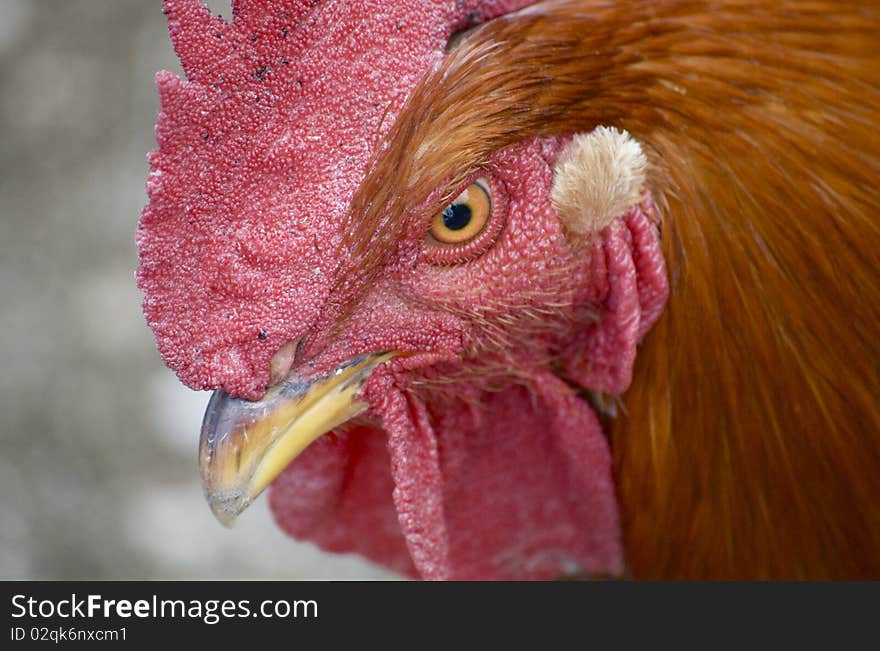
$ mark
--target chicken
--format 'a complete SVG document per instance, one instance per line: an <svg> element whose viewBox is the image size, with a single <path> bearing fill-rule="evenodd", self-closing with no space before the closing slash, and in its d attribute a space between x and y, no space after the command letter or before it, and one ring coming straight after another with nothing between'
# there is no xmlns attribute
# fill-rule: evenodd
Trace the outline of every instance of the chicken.
<svg viewBox="0 0 880 651"><path fill-rule="evenodd" d="M203 426L199 461L207 497L217 517L228 524L271 483L270 506L283 531L332 551L355 552L408 576L436 579L542 579L569 576L676 578L880 578L880 282L880 189L880 10L865 2L726 1L472 0L237 0L229 23L192 0L166 0L164 8L187 80L159 73L161 108L138 239L144 311L165 362L190 388L215 390Z"/></svg>

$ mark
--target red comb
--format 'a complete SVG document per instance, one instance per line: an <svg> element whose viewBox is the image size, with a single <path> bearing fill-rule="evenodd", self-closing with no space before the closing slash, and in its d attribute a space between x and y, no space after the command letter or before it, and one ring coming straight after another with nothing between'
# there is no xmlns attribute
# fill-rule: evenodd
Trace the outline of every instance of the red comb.
<svg viewBox="0 0 880 651"><path fill-rule="evenodd" d="M144 311L164 360L190 388L223 388L232 394L256 399L269 381L269 358L283 344L302 335L316 320L329 294L337 268L347 260L339 247L339 227L368 160L419 78L441 58L450 34L528 3L522 0L389 2L313 2L301 0L236 0L231 23L213 15L197 0L165 0L172 41L188 78L186 82L165 71L157 75L161 104L157 127L158 149L150 154L149 201L140 221L138 282L145 295Z"/></svg>

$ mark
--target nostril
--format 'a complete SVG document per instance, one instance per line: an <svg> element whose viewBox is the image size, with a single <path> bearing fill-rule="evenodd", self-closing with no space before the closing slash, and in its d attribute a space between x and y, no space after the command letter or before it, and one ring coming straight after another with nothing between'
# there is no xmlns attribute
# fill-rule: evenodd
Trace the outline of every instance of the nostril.
<svg viewBox="0 0 880 651"><path fill-rule="evenodd" d="M303 345L303 338L296 341L292 340L283 345L273 356L270 361L270 385L277 384L286 378L296 359L300 356Z"/></svg>

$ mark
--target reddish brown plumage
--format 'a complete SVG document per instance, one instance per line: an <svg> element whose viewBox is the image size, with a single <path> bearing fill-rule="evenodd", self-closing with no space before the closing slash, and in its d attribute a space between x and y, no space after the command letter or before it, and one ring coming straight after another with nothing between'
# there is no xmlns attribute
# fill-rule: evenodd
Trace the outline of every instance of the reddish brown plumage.
<svg viewBox="0 0 880 651"><path fill-rule="evenodd" d="M385 215L408 215L422 223L499 149L530 136L586 131L601 123L627 129L644 144L653 164L652 188L663 206L665 247L672 280L670 305L638 356L636 376L611 433L629 562L637 578L880 578L880 416L874 392L880 384L880 228L874 213L880 203L880 60L880 10L864 2L644 2L619 3L584 1L552 2L485 25L466 38L435 73L415 91L354 201L353 239L369 270L393 244L400 224L387 222Z"/></svg>

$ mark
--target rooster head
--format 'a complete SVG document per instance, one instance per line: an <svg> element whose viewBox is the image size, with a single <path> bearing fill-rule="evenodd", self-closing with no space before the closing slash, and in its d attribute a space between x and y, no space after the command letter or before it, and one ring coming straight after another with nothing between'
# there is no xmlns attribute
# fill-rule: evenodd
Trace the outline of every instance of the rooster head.
<svg viewBox="0 0 880 651"><path fill-rule="evenodd" d="M228 523L273 481L272 509L284 530L334 551L355 551L406 574L435 578L549 578L568 573L620 574L624 567L607 441L586 396L622 393L629 384L637 344L659 316L667 294L658 215L646 181L647 157L628 133L587 119L576 129L505 130L504 121L524 109L497 101L495 86L515 83L517 71L496 66L490 46L469 46L470 33L527 5L522 0L395 2L238 0L229 23L194 0L165 0L171 35L188 79L160 72L161 109L138 240L144 311L165 362L193 389L214 389L202 431L201 464L208 500L220 519Z"/></svg>

